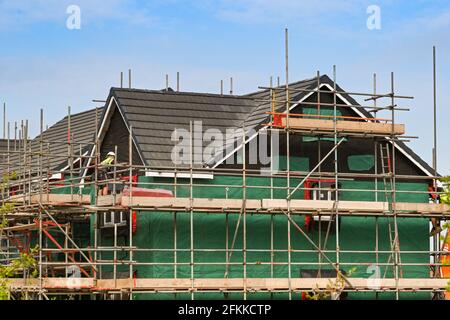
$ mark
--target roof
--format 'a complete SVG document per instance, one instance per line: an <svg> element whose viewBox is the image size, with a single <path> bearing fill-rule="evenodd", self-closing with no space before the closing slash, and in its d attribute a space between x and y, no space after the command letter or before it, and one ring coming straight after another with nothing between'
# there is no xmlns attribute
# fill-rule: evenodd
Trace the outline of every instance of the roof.
<svg viewBox="0 0 450 320"><path fill-rule="evenodd" d="M112 88L109 96L114 97L127 123L133 127L133 134L140 153L146 165L153 166L174 166L171 157L174 141L170 140L175 128L180 135L182 130L189 132L191 121L194 127L199 127L201 121L202 132L211 129L218 129L222 134L226 134L227 129L234 128L241 128L243 122L256 107L254 100L249 97L229 95L222 95L186 92L160 91ZM194 147L194 160L200 153ZM209 142L203 140L203 147ZM197 162L197 166L202 165Z"/></svg>
<svg viewBox="0 0 450 320"><path fill-rule="evenodd" d="M8 147L8 139L0 139L0 160L2 163L2 168L7 160ZM14 148L14 139L10 139L10 143L9 146L10 150L13 150Z"/></svg>
<svg viewBox="0 0 450 320"><path fill-rule="evenodd" d="M254 99L258 106L246 119L246 124L250 127L258 127L268 119L269 119L269 115L266 113L272 110L270 90L267 89L245 95L247 97ZM311 90L317 87L317 78L312 78L288 84L290 89L295 90ZM293 100L299 100L309 92L298 92L294 94ZM286 109L286 105L276 105L276 111L279 112ZM276 92L281 92L276 89L284 89L285 86L275 87ZM276 97L276 99L285 99L285 96L281 97ZM285 95L285 91L281 93Z"/></svg>
<svg viewBox="0 0 450 320"><path fill-rule="evenodd" d="M268 113L272 108L270 100L270 90L263 90L240 96L185 92L176 92L169 90L150 90L111 88L108 101L114 98L127 125L133 126L133 137L144 164L151 167L173 167L173 162L171 157L174 143L171 138L174 129L190 131L190 122L201 121L203 134L207 129L217 129L224 135L227 129L236 130L233 136L229 136L224 151L208 159L203 165L213 166L221 162L227 154L231 153L235 148L236 142L240 143L242 134L237 131L245 126L245 131L261 129L268 120ZM433 169L402 141L397 141L395 146L427 174L432 175ZM299 90L313 90L317 88L318 79L316 77L288 84L290 89ZM360 104L355 100L340 87L336 85L337 90L344 93L339 94L350 104L356 106ZM297 91L290 97L294 101L298 101L307 96L309 91ZM356 113L366 118L374 117L362 107L353 107ZM320 85L326 84L333 87L335 83L326 75L321 75L320 80ZM285 112L285 105L279 105L274 109L278 112ZM194 147L194 160L200 153ZM203 141L203 147L209 142ZM197 140L194 136L194 145Z"/></svg>
<svg viewBox="0 0 450 320"><path fill-rule="evenodd" d="M244 125L248 137L250 130L254 132L258 131L264 124L269 122L270 115L267 113L272 111L272 104L270 100L271 99L270 90L267 89L244 95L244 97L253 99L256 106L249 114L242 125ZM312 78L295 82L289 84L289 90L311 90L317 87L317 78ZM228 143L225 147L225 151L211 158L207 163L208 166L213 166L223 161L222 153L226 155L230 154L235 148L236 143ZM309 92L302 92L298 91L292 98L292 100L299 100ZM287 106L278 104L275 107L276 112L284 112ZM275 88L275 92L281 92L276 89L284 89L286 86L280 86ZM278 100L282 100L286 97L279 97ZM241 139L243 138L237 137L235 139ZM285 95L285 92L280 91Z"/></svg>
<svg viewBox="0 0 450 320"><path fill-rule="evenodd" d="M43 164L44 168L48 167L53 171L64 169L67 165L68 161L68 123L68 115L43 132L42 136L44 156ZM99 120L104 107L94 109L71 115L70 118L73 154L77 155L86 153L95 140L95 134L97 125L95 121L97 112ZM41 145L41 134L30 141L32 152L39 152ZM17 155L13 155L10 163L20 163ZM33 160L36 164L38 156L36 156ZM52 155L47 157L46 155Z"/></svg>
<svg viewBox="0 0 450 320"><path fill-rule="evenodd" d="M250 97L254 99L258 102L258 106L249 116L246 120L247 127L255 129L261 128L263 123L268 123L270 115L266 113L271 111L272 107L270 100L270 90L267 89L245 95L246 97ZM294 101L298 101L305 97L311 91L295 92L295 90L312 90L317 89L318 81L317 77L312 78L292 83L289 84L289 89L294 89L291 99ZM410 158L425 170L427 174L434 175L434 169L402 141L397 139L396 143L396 147L402 151L406 156ZM357 101L336 83L336 90L339 91L341 96L350 104L356 106L360 105ZM375 117L363 107L355 107L354 109L364 117L369 119ZM331 87L334 87L334 82L328 75L321 75L319 83L322 84L327 84ZM285 112L287 106L283 105L277 105L275 108L276 112ZM215 158L208 164L213 165L219 162L222 159ZM277 89L284 89L284 86L281 86ZM285 95L285 90L280 92Z"/></svg>
<svg viewBox="0 0 450 320"><path fill-rule="evenodd" d="M4 153L7 153L8 149L8 139L0 139L0 154L2 154L2 157ZM14 139L10 139L10 143L9 145L10 149L13 148L14 148Z"/></svg>

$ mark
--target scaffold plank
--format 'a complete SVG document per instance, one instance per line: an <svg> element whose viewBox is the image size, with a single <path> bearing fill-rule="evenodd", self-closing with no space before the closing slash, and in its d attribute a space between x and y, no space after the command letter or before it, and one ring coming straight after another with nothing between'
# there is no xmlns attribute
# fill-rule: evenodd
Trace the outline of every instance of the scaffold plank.
<svg viewBox="0 0 450 320"><path fill-rule="evenodd" d="M380 134L388 136L392 134L392 128L395 135L403 135L405 132L405 124L395 124L374 122L358 121L336 121L336 130L341 133L350 133L373 134ZM289 120L289 127L293 129L317 131L334 131L334 120L310 119L306 118L290 117ZM287 118L282 118L282 126L287 127Z"/></svg>
<svg viewBox="0 0 450 320"><path fill-rule="evenodd" d="M31 204L37 204L40 202L45 205L47 204L54 205L77 204L90 204L90 195L70 194L42 194L42 196L38 195L31 195ZM28 197L25 197L25 201L29 201Z"/></svg>
<svg viewBox="0 0 450 320"><path fill-rule="evenodd" d="M404 203L398 202L394 204L393 205L393 206L396 210L401 211L413 211L421 213L439 213L441 212L450 214L449 209L450 211L450 206L446 204L438 203L440 204L432 203Z"/></svg>
<svg viewBox="0 0 450 320"><path fill-rule="evenodd" d="M390 211L389 204L385 202L355 201L341 201L337 202L328 200L303 200L295 199L290 201L289 207L291 211L297 212L314 213L328 213L337 211L345 213L385 213ZM167 198L145 197L133 197L130 204L130 197L123 197L121 204L123 207L144 208L183 210L191 208L191 204L191 199L187 198ZM244 201L240 199L220 199L194 198L192 201L192 208L195 210L211 210L216 211L233 210L238 211L242 208ZM421 214L423 213L442 214L449 214L450 206L445 204L421 203L397 203L393 206L397 211ZM246 210L265 212L270 212L288 209L288 200L284 199L250 199L245 201Z"/></svg>
<svg viewBox="0 0 450 320"><path fill-rule="evenodd" d="M59 289L68 290L74 290L91 289L95 287L95 278L42 278L42 288L49 290ZM7 283L8 287L13 290L17 289L34 288L40 287L40 280L37 278L30 278L28 279L8 279L6 283Z"/></svg>
<svg viewBox="0 0 450 320"><path fill-rule="evenodd" d="M7 227L3 228L3 231L10 232L19 232L26 231L39 230L39 225L35 224L37 223L34 223L30 224L26 224L16 225L11 227Z"/></svg>
<svg viewBox="0 0 450 320"><path fill-rule="evenodd" d="M47 290L72 290L111 291L131 289L140 291L189 290L203 291L220 290L237 290L262 291L293 290L302 290L309 291L316 288L323 290L329 288L330 283L336 285L336 278L243 278L198 278L193 280L186 278L162 278L158 279L154 278L122 279L99 279L95 281L93 278L43 278L43 288ZM448 283L448 279L425 278L378 279L356 278L347 278L349 284L345 284L345 289L350 291L371 290L425 290L429 291L444 290ZM7 285L12 289L30 288L39 286L39 279L10 279Z"/></svg>
<svg viewBox="0 0 450 320"><path fill-rule="evenodd" d="M257 199L249 199L245 200L239 199L223 199L201 198L192 198L192 207L202 209L211 209L215 210L219 208L225 210L239 210L245 205L246 209L261 210L261 200ZM191 198L178 198L156 197L134 197L131 199L133 207L155 207L178 208L191 208ZM126 207L130 206L130 197L123 197L121 204L122 206Z"/></svg>
<svg viewBox="0 0 450 320"><path fill-rule="evenodd" d="M341 201L337 202L329 200L298 200L290 200L290 210L309 211L315 211L319 212L323 211L328 212L335 211L337 208L339 211L352 212L384 212L388 210L388 204L384 202L373 202L351 201ZM263 199L262 204L265 209L274 209L279 208L284 209L288 209L288 201L285 199Z"/></svg>
<svg viewBox="0 0 450 320"><path fill-rule="evenodd" d="M108 195L98 196L97 199L97 205L100 206L112 206L120 204L122 200L122 195L120 194L116 194L118 195Z"/></svg>

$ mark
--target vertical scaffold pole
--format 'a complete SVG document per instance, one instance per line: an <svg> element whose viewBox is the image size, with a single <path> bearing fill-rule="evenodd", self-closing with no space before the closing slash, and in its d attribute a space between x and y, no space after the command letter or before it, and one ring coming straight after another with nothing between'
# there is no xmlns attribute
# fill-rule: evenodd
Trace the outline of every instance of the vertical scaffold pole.
<svg viewBox="0 0 450 320"><path fill-rule="evenodd" d="M18 128L17 121L15 121L14 124L14 150L16 153L17 149L17 132Z"/></svg>
<svg viewBox="0 0 450 320"><path fill-rule="evenodd" d="M114 276L115 288L117 285L117 267L118 261L117 257L118 257L117 253L118 247L117 249L118 239L118 225L116 221L115 220L116 215L120 213L121 216L122 212L114 211L113 212L114 214L112 219L114 224ZM114 148L115 158L113 170L113 188L112 192L113 196L113 206L117 206L117 199L116 188L117 174L118 152L118 148L116 144Z"/></svg>
<svg viewBox="0 0 450 320"><path fill-rule="evenodd" d="M131 281L134 276L133 261L134 256L133 251L133 202L132 204L133 198L133 179L132 181L133 173L133 126L130 125L129 136L129 147L128 151L129 159L128 158L129 166L129 249L129 276ZM133 287L131 284L130 291L130 300L133 300ZM136 224L138 217L136 214ZM129 282L133 284L133 281ZM138 177L137 173L136 174Z"/></svg>
<svg viewBox="0 0 450 320"><path fill-rule="evenodd" d="M242 189L243 201L243 240L243 260L244 282L244 300L247 300L247 229L246 218L247 214L246 205L247 194L246 181L246 142L245 125L245 121L242 130L242 140L243 148L242 146L243 154L243 173L242 178L243 186L242 184L243 191Z"/></svg>
<svg viewBox="0 0 450 320"><path fill-rule="evenodd" d="M433 135L434 141L432 158L433 156L433 173L436 178L438 174L437 171L437 165L438 161L437 156L437 97L436 60L436 48L437 47L433 46ZM441 241L439 232L433 238L434 251L442 251L446 241ZM434 276L438 277L440 273L440 268L437 264L439 263L439 259L440 255L436 252L433 256L434 270ZM439 201L437 196L438 188L438 179L433 179L434 192L436 193L435 202L438 203ZM440 224L440 220L436 220L436 224Z"/></svg>
<svg viewBox="0 0 450 320"><path fill-rule="evenodd" d="M340 243L339 220L339 196L338 163L338 148L335 148L334 153L334 163L335 185L335 209L336 217L335 221L336 235L336 264L337 272L340 272ZM336 146L338 143L337 118L337 82L336 67L334 64L333 69L333 113L334 117L333 121L334 125L334 145Z"/></svg>
<svg viewBox="0 0 450 320"><path fill-rule="evenodd" d="M434 140L433 149L433 164L434 176L437 176L437 164L438 160L437 159L437 96L436 89L437 91L436 84L436 48L437 47L433 46L433 121L433 136ZM435 193L437 190L436 188Z"/></svg>
<svg viewBox="0 0 450 320"><path fill-rule="evenodd" d="M290 112L289 77L289 45L288 30L286 27L285 32L285 67L286 85L285 89L286 93L286 154L286 167L287 177L286 182L287 198L287 212L289 218L287 222L288 254L288 274L289 296L289 300L293 299L292 298L291 277L292 272L291 257L291 224L289 220L291 218L290 195L290 134L290 123L289 116Z"/></svg>
<svg viewBox="0 0 450 320"><path fill-rule="evenodd" d="M3 105L3 139L7 138L6 137L6 102L4 102Z"/></svg>
<svg viewBox="0 0 450 320"><path fill-rule="evenodd" d="M394 79L394 72L391 72L391 113L392 117L391 128L392 154L392 203L392 207L394 219L394 243L395 259L394 263L395 267L396 298L398 301L399 297L399 289L398 285L399 275L399 258L400 260L399 251L399 243L398 226L396 204L396 148L395 123L395 102Z"/></svg>
<svg viewBox="0 0 450 320"><path fill-rule="evenodd" d="M273 133L274 131L272 126L268 128L270 135L270 177L271 182L270 193L270 199L274 199L274 150L273 144L274 140ZM275 214L271 213L270 224L270 274L271 278L274 278L274 215ZM270 115L271 119L272 124L274 120L274 112L276 112L276 105L274 92L273 87L273 79L271 75L270 80L270 96L272 103L272 114ZM273 293L271 293L271 298L273 298Z"/></svg>
<svg viewBox="0 0 450 320"><path fill-rule="evenodd" d="M133 88L132 87L132 70L130 69L128 70L129 78L129 89Z"/></svg>
<svg viewBox="0 0 450 320"><path fill-rule="evenodd" d="M24 134L24 129L23 120L21 120L21 127L19 131L19 151L20 149L19 156L20 160L19 161L19 169L20 185L19 190L20 188L23 195L22 203L25 204L25 194L26 196L25 189L25 184L24 179L25 181L24 168L24 150L23 148L24 142L23 138Z"/></svg>
<svg viewBox="0 0 450 320"><path fill-rule="evenodd" d="M39 205L39 283L40 287L39 294L39 300L43 300L43 241L43 232L42 209ZM43 109L40 109L40 151L38 159L39 165L39 170L38 168L39 174L38 173L39 180L39 203L42 204L42 176L41 172L42 166L43 141ZM31 187L30 189L30 195L31 193Z"/></svg>
<svg viewBox="0 0 450 320"><path fill-rule="evenodd" d="M320 86L321 84L320 73L321 72L317 71L317 114L320 115L320 114L321 104L320 106L321 100ZM321 216L319 215L318 239L318 246L321 251L322 249L322 234L321 230L322 222ZM321 137L319 136L317 140L317 144L318 150L317 149L318 163L320 164L321 158ZM321 182L321 165L320 165L319 165L317 170L318 170L319 179L318 180L318 187L320 191L322 187ZM318 276L321 276L321 270L322 256L319 251L318 253L318 257L319 267L318 265L319 272ZM305 191L311 193L311 190L307 190Z"/></svg>
<svg viewBox="0 0 450 320"><path fill-rule="evenodd" d="M190 189L189 195L190 199L190 264L191 268L190 272L191 282L191 300L194 300L195 297L194 292L194 233L193 235L194 229L193 204L193 155L193 125L191 120L190 123L190 185L189 183Z"/></svg>
<svg viewBox="0 0 450 320"><path fill-rule="evenodd" d="M7 179L9 185L12 174L11 176L10 152L11 147L10 140L10 124L8 121L7 143L7 170L6 174L8 178ZM1 188L7 190L7 193L6 198L9 198L10 196L9 188L7 187L5 188ZM3 200L2 203L4 203L4 201L5 197L1 200Z"/></svg>
<svg viewBox="0 0 450 320"><path fill-rule="evenodd" d="M99 155L98 157L99 149L99 139L98 134L99 129L98 127L99 121L98 108L96 108L95 117L95 141L94 148L95 152L92 155L94 159L89 159L88 163L93 163L90 161L94 160L94 178L91 182L91 186L94 190L94 203L96 209L98 206L98 191L99 193L98 186L98 171ZM98 231L99 221L99 212L100 211L96 210L94 216L94 263L97 263L99 257L101 258L102 254L98 251L99 243ZM96 271L94 271L94 280L97 281L98 275ZM102 271L102 265L100 264L98 269L101 277Z"/></svg>
<svg viewBox="0 0 450 320"><path fill-rule="evenodd" d="M177 276L177 263L178 259L177 250L177 213L175 210L173 213L173 225L174 239L173 237L174 243L174 277L176 280ZM174 196L176 199L177 195L177 187L178 159L178 149L176 153L175 151L174 176ZM176 129L175 127L174 133L176 138L178 139L177 127Z"/></svg>
<svg viewBox="0 0 450 320"><path fill-rule="evenodd" d="M378 176L377 178L378 170L378 149L379 141L375 137L374 142L374 169L375 177L374 181L375 189L375 202L379 201L378 200ZM375 217L375 255L376 267L379 268L379 221L378 217ZM375 72L373 75L373 96L374 114L374 118L377 118L377 101L376 97L377 91L377 75ZM375 295L377 300L380 293L376 292Z"/></svg>
<svg viewBox="0 0 450 320"><path fill-rule="evenodd" d="M67 139L68 165L70 172L70 189L71 199L73 202L73 160L71 151L72 147L72 142L71 121L71 108L69 105L67 110L68 112L67 118L68 124Z"/></svg>
<svg viewBox="0 0 450 320"><path fill-rule="evenodd" d="M45 180L43 180L43 135L44 117L43 110L41 107L40 112L40 129L39 148L40 148L39 153L38 162L39 170L38 168L39 186L39 200L41 204L42 202L42 194L43 188L42 190L42 185ZM9 132L9 127L8 130Z"/></svg>

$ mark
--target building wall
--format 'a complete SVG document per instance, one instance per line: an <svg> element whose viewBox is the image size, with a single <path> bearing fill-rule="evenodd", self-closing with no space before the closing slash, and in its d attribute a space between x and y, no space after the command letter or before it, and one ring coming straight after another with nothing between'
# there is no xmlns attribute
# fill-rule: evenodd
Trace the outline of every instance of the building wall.
<svg viewBox="0 0 450 320"><path fill-rule="evenodd" d="M170 278L175 276L174 266L169 264L174 261L174 253L170 250L174 248L174 213L162 212L137 212L137 232L133 237L133 245L139 248L149 248L168 249L164 252L135 252L133 259L139 262L151 262L160 264L149 266L136 266L138 278ZM194 249L212 249L212 252L195 252L195 263L214 262L219 265L206 265L196 264L194 268L194 276L200 278L223 278L226 270L226 256L224 250L226 246L226 214L194 213ZM375 232L377 222L379 227L379 250L390 250L388 223L386 218L362 217L341 217L340 234L340 250L374 251L376 244ZM274 249L286 250L288 244L287 219L284 215L247 214L247 249L261 249L270 250L271 242L271 224L273 223ZM213 180L196 180L195 183L207 185L194 187L194 197L207 198L242 198L242 178L225 176L215 176ZM428 219L403 218L398 220L401 250L428 250ZM319 256L310 243L292 225L291 230L292 250L310 250L310 252L292 253L292 277L300 277L301 269L318 269ZM186 264L177 266L176 276L180 278L190 278L190 213L177 213L177 248L186 250L177 254L177 261ZM274 277L288 277L288 264L275 265L272 270L270 265L259 264L271 261L270 252L247 252L247 262L258 262L258 265L247 265L247 277L259 278ZM355 190L340 193L341 200L375 201L374 192L357 192L358 189L374 189L374 182L366 181L342 181L342 188ZM367 267L378 262L375 253L364 253L358 254L341 252L340 263L361 263L366 265L356 267L353 277L368 277L372 274ZM246 196L250 199L270 198L270 179L263 177L248 177L247 184L258 188L248 188ZM170 179L141 177L139 187L173 189L169 184L174 182ZM429 276L428 266L404 266L403 277L418 278L425 278ZM231 261L239 264L230 266L229 277L243 277L242 252L234 252ZM427 194L399 193L396 201L405 202L428 202ZM427 183L401 183L396 184L397 190L412 191L427 191ZM428 263L429 258L428 254L403 254L401 258L403 263L408 262ZM228 245L230 249L239 214L228 214ZM168 298L189 298L189 295L156 295L136 295L135 299ZM326 248L330 250L336 250L336 232L332 231L328 238ZM273 258L275 262L285 263L289 260L286 252L275 252ZM189 197L189 186L177 186L177 197ZM236 239L235 249L242 249L242 223ZM317 244L319 237L319 230L315 227L307 233ZM286 187L286 179L274 179L274 186ZM286 198L286 190L274 191L274 198ZM304 216L292 217L300 227L304 228ZM386 263L389 258L389 254L378 254L379 263ZM355 298L375 298L375 293L366 295L350 294ZM404 294L405 298L425 298L429 296L416 294ZM102 245L111 245L113 240L109 237L102 237ZM121 237L118 245L128 245L128 237ZM224 298L224 295L203 295L209 298ZM336 258L335 253L326 253L333 262ZM392 268L388 268L386 277L393 277ZM300 191L293 198L302 199L304 194ZM179 179L178 183L189 184L189 179ZM228 193L223 187L214 187L214 185L229 185ZM322 245L326 231L322 230L320 234ZM118 256L128 261L128 254L124 253ZM378 298L391 298L390 294L381 294ZM299 183L300 179L292 179L291 186ZM126 265L117 269L125 272L129 270ZM341 268L347 271L353 267L347 264ZM278 294L271 298L286 298L286 295ZM103 267L103 272L111 272L112 268ZM299 262L312 263L307 265L294 265ZM330 265L324 264L322 269L330 269ZM254 297L269 298L270 294ZM381 275L385 273L385 268L381 266ZM102 258L113 258L105 253ZM380 192L379 196L384 198L384 192ZM195 295L201 298L203 294Z"/></svg>
<svg viewBox="0 0 450 320"><path fill-rule="evenodd" d="M190 258L190 212L176 212L176 233L177 261L182 264L174 268L175 253L171 250L175 247L174 220L175 212L137 212L137 232L133 237L133 245L139 248L160 249L152 252L136 252L133 257L135 261L155 264L134 267L139 278L191 278ZM247 278L279 278L288 277L288 253L278 251L288 249L288 220L284 215L246 214L247 250L266 250L257 252L247 251ZM208 249L208 252L195 252L194 278L223 278L227 272L225 248L232 246L232 241L239 214L193 213L194 249ZM386 263L390 256L386 253L345 253L345 250L374 251L376 246L376 228L378 224L379 251L390 250L388 223L387 218L361 217L340 217L340 264L359 264L352 276L369 278L372 274L370 267L377 263ZM339 148L338 172L370 174L375 173L375 138L352 138L346 140ZM335 139L322 137L320 141L315 137L297 135L290 135L290 171L310 172L313 166L333 148ZM242 178L217 174L212 180L195 180L193 196L199 198L242 198ZM301 270L318 268L321 262L324 270L332 269L323 260L303 235L291 225L291 239L292 249L306 252L291 252L291 277L301 277ZM398 219L401 251L428 251L428 219ZM340 189L350 189L340 193L340 200L375 201L385 201L384 188L380 179L378 185L379 193L361 190L375 190L375 181L358 178L353 180L340 180ZM247 199L277 198L286 199L286 178L271 178L262 177L247 177L246 183L249 187L246 192ZM242 245L242 223L235 241L235 248L228 271L228 278L239 278L244 277ZM336 233L332 229L324 245L326 230L313 227L307 234L317 244L322 239L322 247L332 251L336 250ZM421 171L400 153L396 152L396 174L424 176ZM174 191L172 179L140 177L139 187L168 189ZM397 181L396 188L400 191L428 191L428 181L419 180L410 182ZM428 203L428 195L408 192L399 192L396 200L400 202ZM424 278L429 276L428 266L404 266L403 277ZM135 294L134 299L191 299L190 294ZM402 254L402 262L429 263L429 254ZM190 197L189 179L178 179L176 197ZM242 294L195 293L196 299L207 298L243 298ZM285 134L280 134L280 170L285 170L287 149ZM393 294L351 293L349 298L393 298ZM227 163L218 167L242 169L242 153L233 155L234 164ZM306 114L316 114L315 106L301 104L292 112ZM267 294L249 294L247 298L288 298L287 293ZM330 156L321 166L322 172L334 172L334 157ZM124 266L119 266L118 271L128 274L128 255L125 251L119 258L124 260ZM250 153L247 145L247 169L260 169L262 164L248 162ZM338 108L338 115L357 116L350 108ZM428 298L429 294L402 294L401 298ZM331 107L321 106L320 115L334 115ZM305 216L293 216L294 221L303 228L305 224ZM333 103L332 94L322 94L320 102ZM392 267L387 269L381 265L380 274L393 277ZM101 245L112 245L112 237L101 236ZM119 245L128 245L128 236L121 236L118 240ZM111 276L112 267L102 267L102 273ZM336 262L336 253L327 252L329 259ZM290 182L291 187L297 185L301 179L293 178ZM342 270L348 271L356 265L341 265ZM293 196L297 199L304 198L301 190ZM103 254L102 259L111 259L113 255ZM315 103L316 99L313 95L306 101ZM271 238L273 238L273 257L271 257ZM381 173L381 165L378 161L377 173ZM277 263L272 268L268 263L272 260ZM104 141L115 141L112 135ZM299 299L301 295L295 294L293 299ZM122 119L117 119L111 123L117 124ZM213 265L204 265L200 263L216 263ZM270 190L271 182L275 188Z"/></svg>

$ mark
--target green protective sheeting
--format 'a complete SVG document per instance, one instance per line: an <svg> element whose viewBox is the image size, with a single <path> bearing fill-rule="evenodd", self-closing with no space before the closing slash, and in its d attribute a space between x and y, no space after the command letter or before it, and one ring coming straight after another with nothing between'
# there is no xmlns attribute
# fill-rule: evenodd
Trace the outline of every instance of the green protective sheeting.
<svg viewBox="0 0 450 320"><path fill-rule="evenodd" d="M60 185L52 185L52 187L50 193L55 194L76 194L80 192L80 188L75 185L80 185L81 181L81 178L77 178L77 177L72 178L72 182L71 184L70 177L66 177L67 179L68 180L63 180ZM91 194L91 187L89 186L83 186L85 187L81 188L81 193L87 195L87 194Z"/></svg>
<svg viewBox="0 0 450 320"><path fill-rule="evenodd" d="M291 157L290 164L289 162L290 167L290 171L301 171L305 172L310 170L309 158L305 157ZM285 156L279 156L278 161L278 170L282 171L286 171L287 169L287 157Z"/></svg>
<svg viewBox="0 0 450 320"><path fill-rule="evenodd" d="M171 212L137 212L137 232L133 237L133 245L139 248L159 249L156 251L135 253L133 259L150 265L134 267L139 278L170 278L176 276L180 278L191 278L190 232L190 212L180 212L176 214L176 246L178 250L175 260L180 264L175 268L173 264L175 257L173 250L175 246L174 221L175 214ZM243 246L242 220L234 247L237 251L232 254L229 267L227 270L225 247L231 248L233 237L238 220L239 214L229 214L227 219L226 214L213 214L199 213L193 215L194 249L207 249L208 252L194 252L194 278L223 278L227 271L230 278L243 277L243 253L239 251ZM288 256L286 250L288 246L288 221L284 215L247 214L246 219L247 231L247 277L253 278L288 277ZM378 226L379 250L390 250L388 223L387 218L361 217L340 217L340 262L344 264L342 269L347 271L359 263L353 277L369 278L374 272L369 267L378 263L388 263L389 253L381 253L377 256L373 253L346 253L345 250L374 251L376 244L376 226ZM234 198L238 199L242 197L242 181L241 177L216 176L211 180L194 180L193 197L208 198ZM325 270L330 268L301 233L291 225L291 241L293 250L307 250L307 252L292 252L291 277L300 277L301 269L317 269L320 260ZM413 218L403 219L398 220L401 249L407 251L428 251L428 219ZM340 193L341 200L375 201L375 193L370 191L357 191L375 189L375 183L366 181L350 181L342 180L341 187L345 190ZM401 191L427 191L427 183L397 183L398 194L397 201L408 202L428 202L427 194L401 193ZM252 199L271 198L270 179L266 177L248 177L246 181L248 186L254 186L247 189L247 198ZM147 188L161 188L174 191L173 180L168 178L140 177L139 186ZM403 277L424 278L429 276L428 266L403 266ZM134 299L189 299L191 294L135 294ZM274 189L273 198L286 198L286 178L277 178L273 180ZM401 254L402 262L427 264L429 259L428 254ZM360 293L349 293L349 299L390 299L394 297L390 294ZM207 299L242 298L242 294L233 294L195 293L195 299ZM189 179L178 179L176 193L178 197L189 197ZM258 294L250 294L249 299L287 299L287 294ZM127 265L128 255L125 251L118 254L119 261L123 261L123 265L119 265L117 271L124 272L129 270ZM333 230L327 240L326 249L335 250L337 241ZM403 299L429 298L427 294L402 294ZM308 170L309 165L300 157L297 169L303 171ZM318 244L319 234L317 227L307 233ZM377 186L380 191L377 196L380 201L384 201L384 189L380 181ZM392 266L386 270L382 265L380 273L392 278ZM268 264L271 260L271 236L273 236L273 261L278 263L273 268ZM300 227L304 228L304 216L295 216L294 219ZM101 245L113 245L112 238L101 237ZM128 237L118 237L118 245L127 245ZM326 253L330 261L336 261L336 253ZM292 198L303 199L303 191L299 190ZM112 254L103 253L101 259L112 259ZM112 272L112 267L102 266L102 272ZM291 179L291 186L296 186L301 179ZM325 231L321 231L321 240L323 249ZM271 235L271 224L273 224L273 235ZM203 263L215 263L209 265ZM301 296L297 294L293 298Z"/></svg>
<svg viewBox="0 0 450 320"><path fill-rule="evenodd" d="M349 155L347 159L347 164L350 171L368 171L372 169L374 167L375 163L375 159L374 155Z"/></svg>
<svg viewBox="0 0 450 320"><path fill-rule="evenodd" d="M329 116L334 116L334 108L330 107L323 107L323 105L320 109L320 115ZM317 115L318 113L318 111L316 107L303 107L303 114ZM336 110L336 116L342 116L341 110L338 107ZM313 118L318 118L316 117L310 117Z"/></svg>

